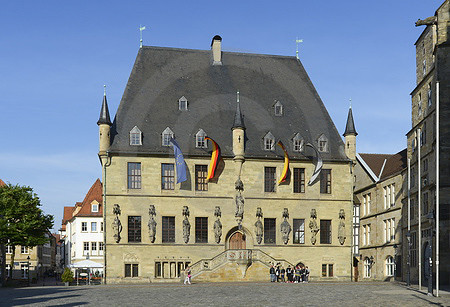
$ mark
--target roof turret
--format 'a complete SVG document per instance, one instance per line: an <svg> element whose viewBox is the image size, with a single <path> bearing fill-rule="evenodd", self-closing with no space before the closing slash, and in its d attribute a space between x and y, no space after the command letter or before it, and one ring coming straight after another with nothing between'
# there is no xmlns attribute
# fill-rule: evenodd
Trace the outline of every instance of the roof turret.
<svg viewBox="0 0 450 307"><path fill-rule="evenodd" d="M356 131L352 114L352 110L351 105L349 109L348 115L345 132L344 132L343 136L348 136L346 135L352 134L356 136L358 134Z"/></svg>
<svg viewBox="0 0 450 307"><path fill-rule="evenodd" d="M97 123L97 125L104 124L106 124L110 126L112 125L110 118L109 112L106 95L106 90L105 90L103 98L102 106L99 119Z"/></svg>
<svg viewBox="0 0 450 307"><path fill-rule="evenodd" d="M237 106L235 115L234 119L234 123L232 129L239 128L245 129L246 128L244 123L242 113L240 107L239 96L239 92L237 92Z"/></svg>

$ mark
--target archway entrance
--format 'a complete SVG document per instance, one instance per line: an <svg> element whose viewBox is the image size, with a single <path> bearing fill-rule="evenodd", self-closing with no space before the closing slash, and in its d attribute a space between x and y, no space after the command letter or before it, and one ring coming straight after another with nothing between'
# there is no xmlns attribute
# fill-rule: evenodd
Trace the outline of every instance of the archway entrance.
<svg viewBox="0 0 450 307"><path fill-rule="evenodd" d="M246 249L246 237L243 233L238 231L231 235L230 239L229 240L229 249Z"/></svg>

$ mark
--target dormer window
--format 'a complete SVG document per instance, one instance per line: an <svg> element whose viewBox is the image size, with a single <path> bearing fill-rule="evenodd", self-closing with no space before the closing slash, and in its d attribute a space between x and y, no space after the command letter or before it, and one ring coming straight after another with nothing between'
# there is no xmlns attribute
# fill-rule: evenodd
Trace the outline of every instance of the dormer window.
<svg viewBox="0 0 450 307"><path fill-rule="evenodd" d="M170 146L170 139L174 137L174 134L172 130L168 127L162 132L162 146Z"/></svg>
<svg viewBox="0 0 450 307"><path fill-rule="evenodd" d="M196 147L199 148L207 148L207 143L205 139L206 133L201 129L197 132L196 137Z"/></svg>
<svg viewBox="0 0 450 307"><path fill-rule="evenodd" d="M130 132L130 145L142 145L142 133L138 127L136 125Z"/></svg>
<svg viewBox="0 0 450 307"><path fill-rule="evenodd" d="M276 101L276 104L275 102L274 108L275 116L282 116L283 114L283 106L280 101Z"/></svg>
<svg viewBox="0 0 450 307"><path fill-rule="evenodd" d="M264 137L264 150L271 151L275 150L274 149L275 143L275 138L271 132L268 132Z"/></svg>
<svg viewBox="0 0 450 307"><path fill-rule="evenodd" d="M317 145L318 143L318 148L319 152L328 152L328 140L324 134L323 134L318 138Z"/></svg>
<svg viewBox="0 0 450 307"><path fill-rule="evenodd" d="M92 203L91 206L91 212L99 212L99 204L95 202L96 203Z"/></svg>
<svg viewBox="0 0 450 307"><path fill-rule="evenodd" d="M301 152L303 151L304 141L302 137L297 133L292 140L293 142L293 151L296 152Z"/></svg>
<svg viewBox="0 0 450 307"><path fill-rule="evenodd" d="M183 111L187 111L188 109L188 103L187 99L183 96L178 100L179 108L179 110Z"/></svg>

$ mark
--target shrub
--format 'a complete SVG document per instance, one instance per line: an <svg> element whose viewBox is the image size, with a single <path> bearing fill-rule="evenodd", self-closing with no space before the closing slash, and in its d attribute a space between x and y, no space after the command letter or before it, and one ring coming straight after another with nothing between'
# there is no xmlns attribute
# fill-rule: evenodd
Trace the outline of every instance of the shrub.
<svg viewBox="0 0 450 307"><path fill-rule="evenodd" d="M73 273L69 268L65 268L65 269L61 277L61 280L64 282L72 282L74 279Z"/></svg>

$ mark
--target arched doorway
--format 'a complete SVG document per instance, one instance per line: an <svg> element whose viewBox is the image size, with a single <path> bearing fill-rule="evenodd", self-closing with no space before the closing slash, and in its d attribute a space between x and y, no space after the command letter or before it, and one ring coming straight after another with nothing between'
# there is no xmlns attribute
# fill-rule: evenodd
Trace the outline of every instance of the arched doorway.
<svg viewBox="0 0 450 307"><path fill-rule="evenodd" d="M245 234L239 231L237 231L230 236L229 243L229 249L246 249L246 238Z"/></svg>

